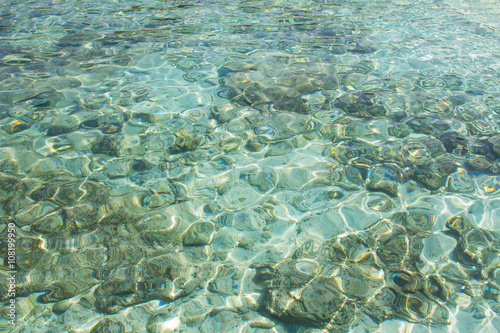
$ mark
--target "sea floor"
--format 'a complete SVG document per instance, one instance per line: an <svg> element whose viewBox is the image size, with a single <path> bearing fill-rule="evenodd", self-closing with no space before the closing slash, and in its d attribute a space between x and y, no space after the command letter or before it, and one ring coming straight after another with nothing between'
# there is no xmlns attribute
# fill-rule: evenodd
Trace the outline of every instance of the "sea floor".
<svg viewBox="0 0 500 333"><path fill-rule="evenodd" d="M29 333L168 332L308 333L333 332L500 332L500 8L497 1L375 1L111 1L35 1L0 1L0 331Z"/></svg>

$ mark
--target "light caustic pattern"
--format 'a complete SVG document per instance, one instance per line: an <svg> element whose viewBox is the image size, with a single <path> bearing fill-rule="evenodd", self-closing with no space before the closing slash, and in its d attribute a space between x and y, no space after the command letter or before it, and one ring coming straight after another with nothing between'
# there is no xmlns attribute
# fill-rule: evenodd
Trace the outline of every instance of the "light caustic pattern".
<svg viewBox="0 0 500 333"><path fill-rule="evenodd" d="M0 3L0 233L4 241L15 225L16 273L16 320L11 332L387 332L400 330L444 332L496 332L500 326L500 226L500 118L498 6L495 1L295 1L204 1L181 3L173 1L42 1ZM0 302L8 305L9 244L6 240L1 245Z"/></svg>

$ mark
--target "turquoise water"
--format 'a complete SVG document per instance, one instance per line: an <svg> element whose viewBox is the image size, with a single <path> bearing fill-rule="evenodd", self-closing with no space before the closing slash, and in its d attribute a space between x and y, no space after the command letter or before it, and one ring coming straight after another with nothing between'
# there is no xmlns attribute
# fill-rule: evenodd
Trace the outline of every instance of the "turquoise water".
<svg viewBox="0 0 500 333"><path fill-rule="evenodd" d="M0 273L1 329L14 332L500 332L500 8L497 1L195 1L102 1L0 1ZM15 302L15 320L8 316L10 303ZM15 264L8 258L15 249Z"/></svg>

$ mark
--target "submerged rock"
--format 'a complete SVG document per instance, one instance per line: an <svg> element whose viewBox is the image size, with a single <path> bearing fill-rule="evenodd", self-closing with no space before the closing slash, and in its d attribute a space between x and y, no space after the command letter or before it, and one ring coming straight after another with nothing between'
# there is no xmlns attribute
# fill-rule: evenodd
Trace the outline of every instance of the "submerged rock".
<svg viewBox="0 0 500 333"><path fill-rule="evenodd" d="M195 149L202 144L204 139L201 135L187 133L184 129L175 134L175 142L170 148L175 151L182 151L191 150Z"/></svg>
<svg viewBox="0 0 500 333"><path fill-rule="evenodd" d="M97 333L106 332L121 333L125 332L125 327L122 322L118 321L114 321L106 319L106 320L101 321L97 324L91 329L90 333Z"/></svg>
<svg viewBox="0 0 500 333"><path fill-rule="evenodd" d="M183 245L207 245L211 243L213 237L213 233L215 229L214 223L208 222L197 222L190 226L185 235L183 241Z"/></svg>
<svg viewBox="0 0 500 333"><path fill-rule="evenodd" d="M473 225L466 217L460 216L454 216L446 221L446 227L450 229L452 234L457 238L458 242L454 251L457 260L462 266L466 270L481 278L486 279L490 278L492 272L500 262L499 258L500 254L500 241L497 240L499 236L496 232L487 230Z"/></svg>
<svg viewBox="0 0 500 333"><path fill-rule="evenodd" d="M151 258L138 264L124 263L115 269L113 273L95 290L94 295L96 302L96 307L101 311L108 313L116 313L131 305L142 303L150 300L157 299L168 301L172 301L190 293L195 289L199 281L189 278L196 274L197 269L188 263L188 261L181 254L167 254L160 256Z"/></svg>
<svg viewBox="0 0 500 333"><path fill-rule="evenodd" d="M266 266L258 268L254 279L256 283L264 286L267 291L263 303L264 308L271 314L283 320L302 323L338 332L348 331L357 316L364 312L378 323L390 318L397 318L428 325L449 325L449 309L441 304L449 300L449 292L442 277L435 275L426 276L420 272L418 263L421 259L421 240L435 224L435 217L421 212L395 213L391 218L393 223L383 220L368 227L360 233L351 233L333 238L324 242L318 251L310 251L311 241L307 242L294 253L293 259L289 259L273 267Z"/></svg>
<svg viewBox="0 0 500 333"><path fill-rule="evenodd" d="M309 113L311 109L301 97L319 91L336 89L339 85L339 81L336 76L326 71L322 64L311 64L305 67L301 64L296 63L288 65L283 63L280 58L281 68L271 67L264 62L254 65L235 65L233 61L218 69L219 78L219 84L227 89L221 91L218 95L237 103L251 106L262 111L281 111L301 113Z"/></svg>

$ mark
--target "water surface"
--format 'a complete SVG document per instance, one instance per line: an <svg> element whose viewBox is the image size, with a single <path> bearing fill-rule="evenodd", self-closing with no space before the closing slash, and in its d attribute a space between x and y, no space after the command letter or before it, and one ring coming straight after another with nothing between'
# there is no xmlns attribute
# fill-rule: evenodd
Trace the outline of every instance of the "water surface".
<svg viewBox="0 0 500 333"><path fill-rule="evenodd" d="M188 1L44 1L0 2L0 136L1 302L8 305L8 223L16 224L16 323L10 326L4 309L1 323L12 332L494 332L500 327L500 226L500 65L499 8L496 1Z"/></svg>

